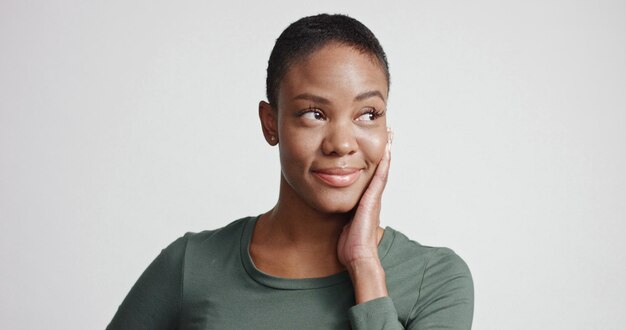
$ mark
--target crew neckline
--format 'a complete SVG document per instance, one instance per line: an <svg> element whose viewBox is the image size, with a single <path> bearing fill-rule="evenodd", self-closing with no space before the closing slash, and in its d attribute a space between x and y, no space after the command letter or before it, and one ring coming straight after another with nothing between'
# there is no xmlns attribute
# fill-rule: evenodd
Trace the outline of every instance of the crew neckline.
<svg viewBox="0 0 626 330"><path fill-rule="evenodd" d="M279 289L296 290L313 289L327 287L337 285L351 280L346 270L325 277L309 278L289 278L274 276L263 272L256 267L250 254L250 244L256 223L261 215L254 217L250 217L245 221L240 244L241 258L245 269L249 276L256 281L266 286ZM383 235L378 246L378 254L381 262L388 252L395 237L395 231L389 227L385 227Z"/></svg>

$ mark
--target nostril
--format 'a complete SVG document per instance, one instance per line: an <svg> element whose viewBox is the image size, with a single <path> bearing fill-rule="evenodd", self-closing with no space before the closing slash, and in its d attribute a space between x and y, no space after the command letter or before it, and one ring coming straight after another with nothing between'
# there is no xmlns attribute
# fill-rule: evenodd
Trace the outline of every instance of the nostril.
<svg viewBox="0 0 626 330"><path fill-rule="evenodd" d="M351 129L339 124L335 123L332 128L329 126L322 144L322 150L324 154L340 156L349 155L356 153L358 149L357 141L353 131Z"/></svg>

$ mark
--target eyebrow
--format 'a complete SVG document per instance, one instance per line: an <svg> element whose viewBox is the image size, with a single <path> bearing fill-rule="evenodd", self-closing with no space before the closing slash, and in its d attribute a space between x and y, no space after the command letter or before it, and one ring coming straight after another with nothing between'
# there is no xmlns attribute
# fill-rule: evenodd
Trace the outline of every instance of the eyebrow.
<svg viewBox="0 0 626 330"><path fill-rule="evenodd" d="M331 103L330 100L320 96L309 93L303 93L298 95L293 98L295 100L308 100L317 103L326 105ZM378 97L384 101L383 95L380 91L376 90L371 90L373 91L368 91L361 93L355 97L355 101L361 101L373 97Z"/></svg>
<svg viewBox="0 0 626 330"><path fill-rule="evenodd" d="M328 99L324 98L323 97L308 93L302 93L293 98L295 100L308 100L317 103L321 104L325 104L326 105L331 103Z"/></svg>
<svg viewBox="0 0 626 330"><path fill-rule="evenodd" d="M357 101L361 101L368 98L375 97L379 97L381 100L385 101L385 100L381 92L377 90L373 90L371 91L367 91L360 94L355 97L356 102Z"/></svg>

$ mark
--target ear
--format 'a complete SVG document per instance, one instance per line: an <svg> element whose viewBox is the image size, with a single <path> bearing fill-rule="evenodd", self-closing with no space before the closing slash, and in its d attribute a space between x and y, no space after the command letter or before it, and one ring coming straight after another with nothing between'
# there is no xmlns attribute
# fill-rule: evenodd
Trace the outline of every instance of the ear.
<svg viewBox="0 0 626 330"><path fill-rule="evenodd" d="M275 109L268 103L264 101L259 101L259 116L262 128L263 134L266 140L269 144L273 146L277 144L279 140L278 133L278 124L277 109Z"/></svg>

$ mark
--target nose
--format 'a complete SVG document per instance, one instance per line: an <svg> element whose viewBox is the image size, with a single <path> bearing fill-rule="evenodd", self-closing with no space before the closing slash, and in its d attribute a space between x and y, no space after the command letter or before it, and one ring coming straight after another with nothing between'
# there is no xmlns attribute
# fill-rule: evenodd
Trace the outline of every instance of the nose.
<svg viewBox="0 0 626 330"><path fill-rule="evenodd" d="M354 154L358 149L358 145L356 137L354 133L352 125L348 124L336 123L333 125L329 125L327 129L326 135L322 143L322 152L326 155L330 155L341 156Z"/></svg>

